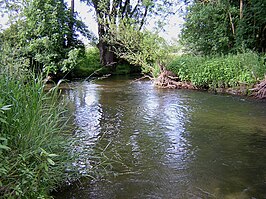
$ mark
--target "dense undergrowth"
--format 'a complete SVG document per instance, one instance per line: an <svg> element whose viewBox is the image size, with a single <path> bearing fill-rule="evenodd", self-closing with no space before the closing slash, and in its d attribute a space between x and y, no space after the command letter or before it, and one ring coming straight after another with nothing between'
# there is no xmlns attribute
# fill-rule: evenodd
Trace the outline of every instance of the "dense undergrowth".
<svg viewBox="0 0 266 199"><path fill-rule="evenodd" d="M49 198L49 192L59 185L64 182L70 177L70 173L66 174L66 168L70 166L71 159L69 151L70 145L70 141L68 138L68 128L66 124L67 120L64 105L58 103L58 96L56 92L45 93L43 90L43 83L40 78L34 79L32 75L27 78L19 78L15 75L6 75L9 73L0 73L0 198Z"/></svg>
<svg viewBox="0 0 266 199"><path fill-rule="evenodd" d="M266 71L266 65L264 60L265 58L255 53L249 52L235 55L213 56L202 56L184 55L176 57L167 67L167 69L173 72L183 81L190 81L195 85L200 88L224 88L233 87L237 86L241 84L245 84L250 86L254 84L259 80L263 79Z"/></svg>
<svg viewBox="0 0 266 199"><path fill-rule="evenodd" d="M102 76L108 74L121 75L125 75L135 73L140 73L140 67L136 66L133 66L125 62L119 62L119 64L117 64L115 68L107 67L103 67L100 62L100 56L99 49L95 47L88 47L85 52L85 56L83 57L79 60L79 64L71 71L71 77L74 78L84 78L96 76Z"/></svg>
<svg viewBox="0 0 266 199"><path fill-rule="evenodd" d="M85 78L89 76L97 71L98 74L104 73L104 72L100 63L100 59L99 50L96 48L87 48L85 52L85 53L84 57L81 58L78 65L72 70L71 75L73 77Z"/></svg>

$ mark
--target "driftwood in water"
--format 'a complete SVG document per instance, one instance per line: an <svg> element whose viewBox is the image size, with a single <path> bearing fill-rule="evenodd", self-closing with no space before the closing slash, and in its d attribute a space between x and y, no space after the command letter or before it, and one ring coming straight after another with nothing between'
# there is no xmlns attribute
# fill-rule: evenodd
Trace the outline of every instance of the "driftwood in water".
<svg viewBox="0 0 266 199"><path fill-rule="evenodd" d="M266 75L264 80L263 80L254 87L256 88L250 89L250 90L254 92L253 95L257 98L262 99L266 98Z"/></svg>
<svg viewBox="0 0 266 199"><path fill-rule="evenodd" d="M166 70L163 70L159 76L154 81L155 86L159 87L160 88L167 88L182 89L180 88L189 89L195 89L195 85L194 87L191 83L187 82L180 81L180 77L179 79L175 74L170 71Z"/></svg>

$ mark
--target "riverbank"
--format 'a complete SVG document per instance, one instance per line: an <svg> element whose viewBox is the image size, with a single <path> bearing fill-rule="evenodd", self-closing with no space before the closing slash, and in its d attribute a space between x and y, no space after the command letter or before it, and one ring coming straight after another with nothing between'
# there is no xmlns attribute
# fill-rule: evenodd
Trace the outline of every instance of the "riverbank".
<svg viewBox="0 0 266 199"><path fill-rule="evenodd" d="M255 53L249 52L251 53L244 53L235 55L215 56L212 57L208 56L200 56L184 55L176 57L173 60L167 67L167 70L171 71L178 77L181 82L190 82L195 87L199 89L209 90L214 92L235 94L238 95L252 95L252 94L261 98L266 98L265 94L261 95L257 95L254 91L256 92L256 89L251 90L263 80L266 72L266 65L264 62L264 57L259 55Z"/></svg>

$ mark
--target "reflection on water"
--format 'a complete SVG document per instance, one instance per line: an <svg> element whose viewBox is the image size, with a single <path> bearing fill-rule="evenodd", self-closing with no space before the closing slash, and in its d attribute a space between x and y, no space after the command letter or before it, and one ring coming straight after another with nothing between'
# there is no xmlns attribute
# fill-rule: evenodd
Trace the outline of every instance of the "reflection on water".
<svg viewBox="0 0 266 199"><path fill-rule="evenodd" d="M81 172L87 172L93 168L103 168L109 175L103 179L95 180L72 186L56 195L56 198L204 198L266 198L266 114L265 103L255 102L244 98L229 96L215 95L201 92L177 90L163 90L154 88L150 82L132 82L128 80L107 79L96 83L82 82L73 83L72 89L65 92L75 108L74 116L77 129L74 136L79 140L74 151L80 156L75 164ZM95 151L100 149L104 158L112 164L102 164L102 159L92 158Z"/></svg>

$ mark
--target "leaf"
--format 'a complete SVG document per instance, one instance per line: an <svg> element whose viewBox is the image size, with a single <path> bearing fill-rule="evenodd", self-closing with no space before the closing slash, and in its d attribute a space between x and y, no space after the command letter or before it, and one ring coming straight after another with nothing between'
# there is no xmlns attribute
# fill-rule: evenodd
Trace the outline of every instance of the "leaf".
<svg viewBox="0 0 266 199"><path fill-rule="evenodd" d="M13 105L6 105L2 107L1 110L6 111L6 110L10 110L12 108L9 108Z"/></svg>
<svg viewBox="0 0 266 199"><path fill-rule="evenodd" d="M2 141L5 141L6 143L7 139L3 137L0 137L1 142Z"/></svg>
<svg viewBox="0 0 266 199"><path fill-rule="evenodd" d="M53 166L55 165L55 163L52 159L48 158L47 159L48 163Z"/></svg>
<svg viewBox="0 0 266 199"><path fill-rule="evenodd" d="M6 150L10 150L11 148L5 145L0 144L0 149Z"/></svg>
<svg viewBox="0 0 266 199"><path fill-rule="evenodd" d="M41 154L39 155L43 156L47 156L49 154L42 148L40 148L41 152Z"/></svg>
<svg viewBox="0 0 266 199"><path fill-rule="evenodd" d="M49 154L48 157L58 157L60 155L54 154Z"/></svg>
<svg viewBox="0 0 266 199"><path fill-rule="evenodd" d="M0 117L0 122L3 123L8 124L7 121Z"/></svg>
<svg viewBox="0 0 266 199"><path fill-rule="evenodd" d="M47 164L44 164L44 167L45 171L48 171L48 167Z"/></svg>

